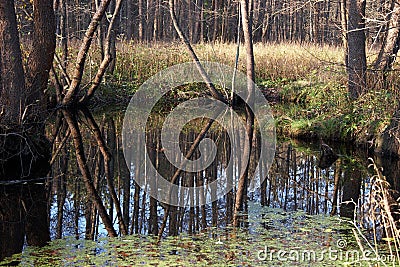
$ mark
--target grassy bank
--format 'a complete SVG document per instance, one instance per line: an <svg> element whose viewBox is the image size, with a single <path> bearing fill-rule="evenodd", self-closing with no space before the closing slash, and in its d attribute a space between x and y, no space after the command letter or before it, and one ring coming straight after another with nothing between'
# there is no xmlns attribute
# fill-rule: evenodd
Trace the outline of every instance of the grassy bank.
<svg viewBox="0 0 400 267"><path fill-rule="evenodd" d="M291 44L255 44L256 75L257 83L262 90L267 93L272 90L278 93L279 102L273 105L273 109L277 123L277 131L286 136L302 138L319 138L364 143L371 140L383 131L395 109L398 97L396 86L399 79L395 71L389 78L390 85L388 90L382 90L379 84L373 80L376 75L369 73L369 92L356 101L350 101L347 94L346 83L347 76L343 64L343 51L341 47L324 46L291 43ZM107 104L107 99L127 100L142 83L161 70L176 64L191 61L183 45L176 43L143 44L129 43L118 43L117 63L114 74L106 78L102 89L97 96L98 102ZM194 47L201 60L218 62L233 66L237 47L233 44L216 44L199 44ZM89 57L91 64L90 72L85 76L88 81L95 72L99 56L98 49L94 48ZM245 58L243 46L241 52L239 62L239 69L245 72Z"/></svg>

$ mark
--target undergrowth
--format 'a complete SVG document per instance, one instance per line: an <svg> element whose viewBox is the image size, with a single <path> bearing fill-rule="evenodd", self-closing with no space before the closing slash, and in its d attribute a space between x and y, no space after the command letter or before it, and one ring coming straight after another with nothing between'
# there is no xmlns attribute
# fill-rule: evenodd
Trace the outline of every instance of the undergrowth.
<svg viewBox="0 0 400 267"><path fill-rule="evenodd" d="M339 141L354 141L358 143L372 142L383 130L388 123L397 106L397 100L396 93L392 91L380 90L371 90L355 101L349 100L347 89L344 85L329 82L327 83L310 83L301 80L283 86L281 91L282 103L274 107L275 115L279 132L284 135L303 138L313 138L320 137L324 139Z"/></svg>

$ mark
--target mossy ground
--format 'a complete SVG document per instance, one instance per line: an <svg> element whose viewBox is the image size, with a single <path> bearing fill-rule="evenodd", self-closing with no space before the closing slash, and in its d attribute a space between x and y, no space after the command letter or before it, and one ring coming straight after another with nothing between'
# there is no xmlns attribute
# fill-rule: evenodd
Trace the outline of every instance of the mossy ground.
<svg viewBox="0 0 400 267"><path fill-rule="evenodd" d="M358 99L354 101L350 100L345 86L337 83L314 83L302 80L298 80L288 84L282 85L280 91L282 102L273 107L275 115L278 132L285 136L300 138L322 138L326 140L352 142L359 144L364 144L377 138L388 124L392 115L397 107L397 99L396 92L383 90L371 90L363 95Z"/></svg>

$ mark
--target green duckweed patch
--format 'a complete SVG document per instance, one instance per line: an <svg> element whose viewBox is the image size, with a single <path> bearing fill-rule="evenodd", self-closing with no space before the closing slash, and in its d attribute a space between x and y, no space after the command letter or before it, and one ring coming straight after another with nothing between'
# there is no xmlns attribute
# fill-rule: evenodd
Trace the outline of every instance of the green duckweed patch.
<svg viewBox="0 0 400 267"><path fill-rule="evenodd" d="M45 248L26 248L23 253L7 259L0 264L6 265L18 263L22 266L362 266L370 264L371 260L367 262L355 257L357 253L362 255L352 232L352 227L349 221L323 215L311 216L301 211L293 212L287 212L280 209L268 208L249 202L248 226L237 230L230 228L209 228L205 231L194 235L183 234L173 237L166 237L159 244L154 236L135 235L117 238L102 238L96 241L78 240L71 238L53 241Z"/></svg>

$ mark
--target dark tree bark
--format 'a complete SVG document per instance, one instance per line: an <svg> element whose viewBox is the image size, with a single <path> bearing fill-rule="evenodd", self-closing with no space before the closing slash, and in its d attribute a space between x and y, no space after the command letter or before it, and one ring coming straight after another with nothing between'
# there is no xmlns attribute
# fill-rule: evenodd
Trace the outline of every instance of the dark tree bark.
<svg viewBox="0 0 400 267"><path fill-rule="evenodd" d="M2 145L0 152L0 181L26 181L27 185L16 191L12 186L2 187L3 193L7 191L11 194L2 195L0 221L0 232L1 240L7 240L7 243L0 242L0 259L21 251L25 234L28 245L42 246L50 240L48 218L47 198L44 181L50 169L50 144L45 136L43 119L45 114L44 101L44 90L46 89L55 49L55 18L51 1L39 0L34 0L32 47L30 51L27 67L24 72L22 62L22 55L13 0L0 2L0 52L1 56L0 65L1 76L0 83L0 106L2 115L0 117L0 141Z"/></svg>
<svg viewBox="0 0 400 267"><path fill-rule="evenodd" d="M351 99L355 99L365 92L366 88L366 50L365 23L365 16L366 0L350 0L348 6L348 23L347 27L348 43L348 89Z"/></svg>
<svg viewBox="0 0 400 267"><path fill-rule="evenodd" d="M395 112L389 124L385 129L382 135L381 139L378 140L376 150L378 152L384 153L386 156L393 157L399 157L400 155L400 130L399 132L400 124L400 105L399 103L397 109Z"/></svg>
<svg viewBox="0 0 400 267"><path fill-rule="evenodd" d="M349 170L345 171L345 174L343 180L343 192L342 201L340 205L340 215L344 217L350 218L354 218L354 213L358 200L360 193L361 186L362 180L361 171L353 169L355 170Z"/></svg>
<svg viewBox="0 0 400 267"><path fill-rule="evenodd" d="M47 0L34 0L34 27L33 46L30 52L28 68L26 74L26 79L25 106L30 115L30 119L43 121L44 117L45 104L44 100L44 92L47 87L49 76L49 72L52 66L56 44L55 39L55 17L52 2Z"/></svg>
<svg viewBox="0 0 400 267"><path fill-rule="evenodd" d="M0 98L0 110L1 114L0 122L4 124L19 122L21 118L24 108L24 102L22 97L25 92L24 73L22 62L22 54L20 48L19 34L17 28L16 16L13 1L0 1L0 36L1 40L0 53L1 57L0 62L1 77Z"/></svg>
<svg viewBox="0 0 400 267"><path fill-rule="evenodd" d="M0 214L0 240L6 240L10 242L0 242L0 261L5 257L21 252L23 247L25 234L24 227L24 219L22 203L20 194L16 193L16 191L20 191L20 188L13 188L1 186L0 188L1 192L0 197L0 210L2 211Z"/></svg>

